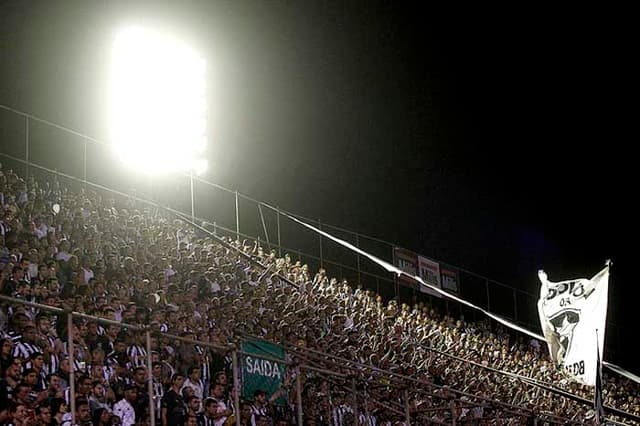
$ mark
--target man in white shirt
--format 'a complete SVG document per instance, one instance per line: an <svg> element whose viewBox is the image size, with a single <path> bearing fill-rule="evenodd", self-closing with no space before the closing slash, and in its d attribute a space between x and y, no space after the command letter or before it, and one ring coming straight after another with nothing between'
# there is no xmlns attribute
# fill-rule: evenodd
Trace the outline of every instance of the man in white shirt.
<svg viewBox="0 0 640 426"><path fill-rule="evenodd" d="M113 413L119 417L120 417L122 426L134 426L136 421L135 418L135 412L133 404L137 398L137 387L134 383L130 383L130 384L126 386L124 393L124 398L122 399L114 405Z"/></svg>
<svg viewBox="0 0 640 426"><path fill-rule="evenodd" d="M202 401L204 397L204 386L202 381L200 378L201 370L199 366L191 366L188 370L188 376L185 381L183 386L180 391L181 392L186 387L191 387L194 391L194 395L198 397Z"/></svg>

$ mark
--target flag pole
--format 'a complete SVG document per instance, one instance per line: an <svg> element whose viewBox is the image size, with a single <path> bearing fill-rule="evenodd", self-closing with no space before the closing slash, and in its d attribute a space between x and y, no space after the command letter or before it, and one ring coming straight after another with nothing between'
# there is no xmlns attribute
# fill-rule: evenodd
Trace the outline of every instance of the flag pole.
<svg viewBox="0 0 640 426"><path fill-rule="evenodd" d="M596 349L597 353L596 372L595 392L594 399L594 408L596 420L596 425L601 425L604 418L604 404L602 398L602 373L600 353L598 335L598 329L595 330L596 336Z"/></svg>

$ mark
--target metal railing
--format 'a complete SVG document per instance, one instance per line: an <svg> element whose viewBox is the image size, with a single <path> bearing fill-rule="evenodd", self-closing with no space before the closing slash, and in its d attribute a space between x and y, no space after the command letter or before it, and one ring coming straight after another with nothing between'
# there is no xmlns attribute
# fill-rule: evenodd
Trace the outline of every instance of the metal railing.
<svg viewBox="0 0 640 426"><path fill-rule="evenodd" d="M582 421L568 419L548 413L540 413L533 409L520 407L496 400L452 389L414 378L311 349L285 344L284 349L294 357L293 362L262 354L258 355L241 350L238 344L219 345L209 342L190 339L168 333L162 333L147 326L135 325L11 297L0 295L0 309L10 305L23 305L66 317L66 340L70 367L69 378L71 424L76 424L76 381L74 339L74 318L80 318L105 325L112 325L145 334L148 402L149 406L149 425L156 426L156 407L154 396L151 355L153 351L151 338L161 336L186 344L207 347L214 352L232 355L233 389L236 425L241 426L240 407L240 379L242 367L239 361L243 356L251 356L281 364L293 369L295 380L296 425L303 425L304 413L301 382L303 374L313 374L332 384L335 389L339 389L351 395L350 406L353 413L353 426L359 426L359 414L369 415L368 403L388 412L402 417L406 425L428 423L456 425L461 407L482 407L494 409L497 414L486 418L512 418L533 420L535 424L562 424L583 425ZM377 401L368 390L377 386L384 386L391 395L401 395L402 402L395 402L389 398ZM438 402L438 406L420 410L411 408L411 401L416 398L427 399ZM450 421L440 422L427 415L436 411L445 411ZM245 334L245 339L254 341L263 339Z"/></svg>
<svg viewBox="0 0 640 426"><path fill-rule="evenodd" d="M478 313L427 295L389 275L382 275L379 267L361 256L347 251L330 240L306 230L284 218L279 207L273 208L254 198L190 174L183 174L166 179L135 176L125 171L112 153L108 144L74 130L10 107L0 104L0 138L2 145L0 156L23 169L27 177L34 173L34 168L77 178L85 188L88 182L125 193L135 193L213 225L215 232L236 238L256 239L283 255L287 253L314 269L325 268L328 275L347 279L351 283L374 291L386 299L396 298L402 302L426 301L454 315L464 314L474 319ZM460 267L450 266L458 273L460 296L473 304L533 330L539 329L538 315L535 308L538 295L479 275ZM288 214L348 241L357 247L390 263L394 263L396 244L292 213ZM614 356L618 353L621 342L619 327L612 320L607 325L607 353Z"/></svg>

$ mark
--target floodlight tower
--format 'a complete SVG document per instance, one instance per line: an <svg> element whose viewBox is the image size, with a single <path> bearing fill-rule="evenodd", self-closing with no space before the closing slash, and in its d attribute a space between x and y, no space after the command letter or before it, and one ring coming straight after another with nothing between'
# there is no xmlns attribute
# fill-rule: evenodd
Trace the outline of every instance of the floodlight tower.
<svg viewBox="0 0 640 426"><path fill-rule="evenodd" d="M193 175L203 173L207 167L207 162L202 156L206 147L206 128L205 61L188 46L169 35L143 28L134 27L121 30L116 36L113 46L110 71L110 85L108 114L111 143L118 156L135 171L151 176L182 172L189 173L191 190L191 214L194 219Z"/></svg>

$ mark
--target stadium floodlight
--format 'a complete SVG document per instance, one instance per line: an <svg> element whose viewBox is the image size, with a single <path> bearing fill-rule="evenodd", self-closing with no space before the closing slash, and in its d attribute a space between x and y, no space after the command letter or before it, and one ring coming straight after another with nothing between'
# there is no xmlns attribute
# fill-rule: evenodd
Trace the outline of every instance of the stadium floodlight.
<svg viewBox="0 0 640 426"><path fill-rule="evenodd" d="M134 27L123 30L117 34L113 47L110 70L110 83L108 113L110 140L118 156L126 163L144 174L163 174L178 171L201 173L206 169L206 161L202 157L206 144L205 61L190 48L172 37L156 31Z"/></svg>

